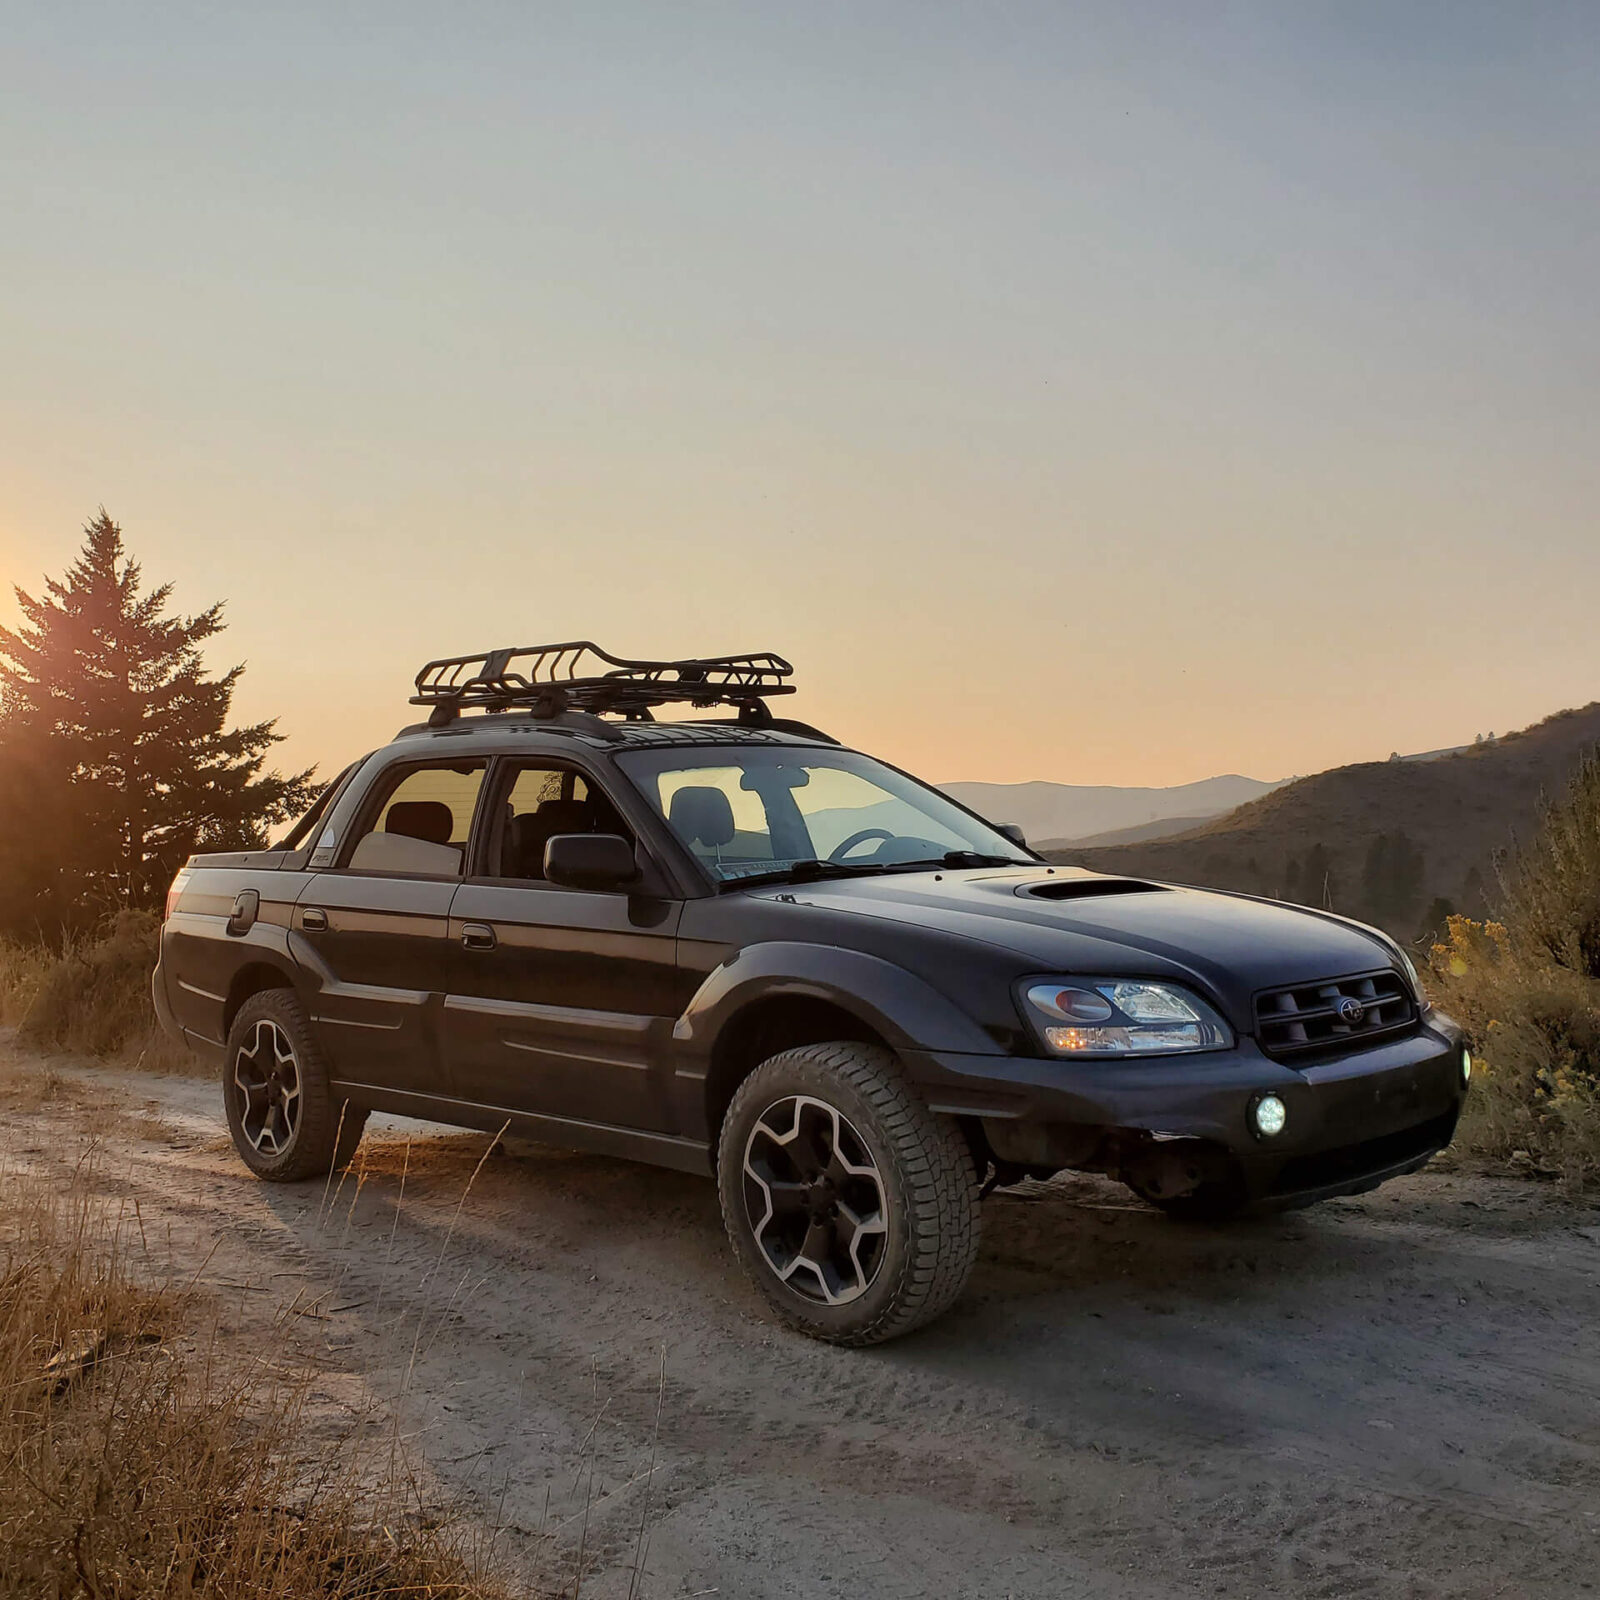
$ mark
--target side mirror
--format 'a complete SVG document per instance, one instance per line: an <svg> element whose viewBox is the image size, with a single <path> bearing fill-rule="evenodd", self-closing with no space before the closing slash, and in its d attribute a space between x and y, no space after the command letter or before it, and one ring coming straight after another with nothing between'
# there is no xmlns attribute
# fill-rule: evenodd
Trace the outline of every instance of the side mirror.
<svg viewBox="0 0 1600 1600"><path fill-rule="evenodd" d="M1027 840L1024 831L1021 826L1015 823L1003 823L995 825L998 832L1020 847L1028 848Z"/></svg>
<svg viewBox="0 0 1600 1600"><path fill-rule="evenodd" d="M544 858L544 877L550 884L584 890L613 891L622 889L639 877L633 845L623 837L612 834L568 834L552 836L546 844Z"/></svg>

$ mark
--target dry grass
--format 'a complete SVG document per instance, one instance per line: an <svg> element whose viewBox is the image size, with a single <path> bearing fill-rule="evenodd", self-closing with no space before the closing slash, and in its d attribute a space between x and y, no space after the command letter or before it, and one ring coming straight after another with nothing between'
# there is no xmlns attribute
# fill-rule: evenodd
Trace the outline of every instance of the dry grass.
<svg viewBox="0 0 1600 1600"><path fill-rule="evenodd" d="M17 1026L21 1039L42 1049L120 1058L149 1071L194 1071L195 1059L166 1038L157 1024L149 989L157 953L160 920L150 913L124 911L93 938L71 943L58 953L35 944L0 943L0 1021Z"/></svg>
<svg viewBox="0 0 1600 1600"><path fill-rule="evenodd" d="M505 1591L478 1572L462 1533L422 1515L414 1478L392 1440L364 1453L333 1445L306 1425L310 1374L231 1359L215 1338L194 1340L205 1304L181 1285L154 1283L141 1222L96 1193L94 1145L65 1180L16 1171L0 1173L0 1595L130 1600L203 1595L258 1600L377 1600L383 1596L486 1600Z"/></svg>
<svg viewBox="0 0 1600 1600"><path fill-rule="evenodd" d="M1468 1029L1477 1067L1458 1138L1461 1147L1484 1155L1521 1176L1556 1178L1574 1190L1600 1185L1600 982L1532 959L1518 949L1505 925L1453 917L1445 941L1433 948L1431 989L1437 1002Z"/></svg>
<svg viewBox="0 0 1600 1600"><path fill-rule="evenodd" d="M23 1022L43 986L46 976L56 958L41 945L5 940L0 942L0 1025L17 1026Z"/></svg>
<svg viewBox="0 0 1600 1600"><path fill-rule="evenodd" d="M1463 1144L1528 1175L1557 1177L1572 1187L1600 1186L1600 751L1581 762L1562 801L1546 808L1538 835L1504 873L1502 920L1485 922L1454 916L1431 958L1432 990L1439 1003L1466 1026L1482 1068L1462 1129Z"/></svg>

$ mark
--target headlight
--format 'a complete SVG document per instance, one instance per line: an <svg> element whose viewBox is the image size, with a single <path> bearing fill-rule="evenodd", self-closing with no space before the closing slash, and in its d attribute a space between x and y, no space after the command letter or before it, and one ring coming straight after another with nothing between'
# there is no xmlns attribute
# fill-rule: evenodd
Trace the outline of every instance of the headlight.
<svg viewBox="0 0 1600 1600"><path fill-rule="evenodd" d="M1047 1050L1054 1055L1097 1058L1169 1054L1230 1048L1234 1042L1232 1032L1219 1015L1196 995L1176 985L1140 980L1114 979L1073 979L1030 983L1022 993L1026 1009Z"/></svg>

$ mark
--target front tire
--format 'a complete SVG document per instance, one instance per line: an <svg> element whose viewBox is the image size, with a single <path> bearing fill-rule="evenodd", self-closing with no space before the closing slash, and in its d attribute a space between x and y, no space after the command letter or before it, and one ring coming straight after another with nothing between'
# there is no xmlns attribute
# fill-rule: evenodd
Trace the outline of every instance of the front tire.
<svg viewBox="0 0 1600 1600"><path fill-rule="evenodd" d="M237 1153L254 1174L269 1181L288 1182L325 1174L347 1165L359 1143L369 1113L333 1099L325 1061L298 996L287 988L262 991L244 1002L230 1029L222 1076L227 1122Z"/></svg>
<svg viewBox="0 0 1600 1600"><path fill-rule="evenodd" d="M963 1290L977 1253L980 1227L978 1182L970 1149L957 1124L928 1110L887 1050L848 1042L802 1046L771 1057L741 1083L724 1118L719 1143L719 1192L725 1224L739 1261L781 1321L815 1338L857 1347L898 1337L942 1314Z"/></svg>

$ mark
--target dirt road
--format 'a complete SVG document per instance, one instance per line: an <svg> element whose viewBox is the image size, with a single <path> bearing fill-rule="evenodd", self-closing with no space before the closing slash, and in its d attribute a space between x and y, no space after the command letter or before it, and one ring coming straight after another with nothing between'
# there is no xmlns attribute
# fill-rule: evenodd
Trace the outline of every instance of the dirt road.
<svg viewBox="0 0 1600 1600"><path fill-rule="evenodd" d="M335 1192L254 1182L228 1151L211 1083L87 1069L67 1073L79 1106L0 1112L0 1166L73 1161L86 1128L102 1138L104 1183L139 1202L144 1229L202 1272L227 1322L247 1337L281 1339L324 1372L335 1411L355 1383L402 1417L442 1484L506 1528L502 1546L526 1568L570 1585L582 1548L585 1596L626 1596L646 1523L645 1597L719 1594L725 1600L1234 1596L1556 1596L1600 1592L1600 1212L1566 1205L1546 1189L1457 1172L1429 1173L1291 1217L1214 1230L1175 1227L1109 1183L1065 1180L989 1199L979 1269L955 1313L924 1333L868 1353L833 1350L770 1327L730 1261L709 1183L612 1160L517 1146L484 1159L488 1138L375 1119L354 1174Z"/></svg>

